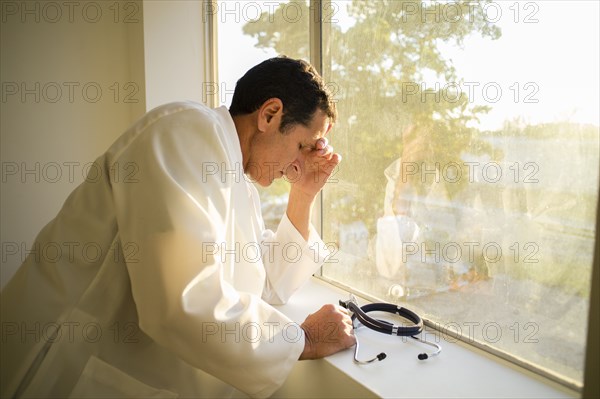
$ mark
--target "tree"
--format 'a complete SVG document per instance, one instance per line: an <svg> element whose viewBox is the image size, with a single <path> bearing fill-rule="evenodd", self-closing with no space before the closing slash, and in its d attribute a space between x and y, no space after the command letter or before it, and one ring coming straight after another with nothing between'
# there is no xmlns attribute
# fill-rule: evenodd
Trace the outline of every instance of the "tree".
<svg viewBox="0 0 600 399"><path fill-rule="evenodd" d="M487 20L483 5L488 2L459 1L454 3L402 1L397 0L375 1L356 1L323 3L325 47L331 49L324 54L324 77L334 92L338 104L339 118L333 137L333 143L344 148L344 160L334 178L342 183L328 187L325 194L336 209L336 220L342 223L360 219L373 231L376 218L382 214L385 179L383 171L391 162L400 157L417 165L440 168L452 162L461 163L461 155L467 150L477 153L492 153L491 146L481 139L475 126L479 115L488 111L488 107L472 106L466 93L453 90L459 80L451 60L445 59L440 48L443 42L462 47L466 37L475 33L494 40L500 37L500 29ZM308 22L310 15L307 3L302 1L279 5L273 14L263 13L258 21L246 23L243 31L257 40L257 47L274 48L278 53L309 59ZM417 174L408 176L407 183L420 194L426 194L432 184ZM446 182L445 188L449 198L460 192L468 178L455 183ZM340 7L347 7L348 18L342 24L333 22L341 16ZM421 84L433 77L438 84ZM414 149L408 154L406 148Z"/></svg>

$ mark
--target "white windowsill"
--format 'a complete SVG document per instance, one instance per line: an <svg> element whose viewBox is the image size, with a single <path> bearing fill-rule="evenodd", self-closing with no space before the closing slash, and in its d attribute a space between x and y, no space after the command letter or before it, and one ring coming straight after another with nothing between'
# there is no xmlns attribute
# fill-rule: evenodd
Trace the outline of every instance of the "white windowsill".
<svg viewBox="0 0 600 399"><path fill-rule="evenodd" d="M388 355L385 360L366 365L358 365L353 362L353 348L321 360L299 362L282 389L273 396L280 397L297 397L301 396L326 397L399 397L431 397L524 398L572 398L579 397L578 393L464 343L440 340L443 349L440 355L424 361L417 360L418 353L429 352L431 348L418 342L382 334L361 327L357 332L360 344L359 358L370 358L383 351ZM313 277L287 304L276 308L298 323L327 303L337 304L339 299L348 299L348 293Z"/></svg>

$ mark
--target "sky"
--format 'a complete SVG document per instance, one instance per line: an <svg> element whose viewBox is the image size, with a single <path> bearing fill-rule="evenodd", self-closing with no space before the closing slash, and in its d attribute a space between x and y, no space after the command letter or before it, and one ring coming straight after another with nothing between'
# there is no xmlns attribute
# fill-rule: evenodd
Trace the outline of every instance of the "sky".
<svg viewBox="0 0 600 399"><path fill-rule="evenodd" d="M483 129L500 129L506 120L520 119L531 124L566 121L599 125L600 64L599 60L600 44L600 2L595 0L579 1L546 0L542 1L497 1L485 11L490 21L502 29L502 37L495 41L474 35L467 38L462 49L448 45L441 46L442 54L452 61L462 82L439 83L442 88L452 89L458 84L465 91L470 92L472 104L492 106L490 113L482 117L479 127ZM242 34L244 19L252 19L258 10L267 11L274 2L266 1L245 2L233 2L219 10L219 78L221 82L222 104L228 105L237 79L249 68L265 59L276 55L275 51L255 48L255 40ZM355 23L346 12L347 1L337 1L333 18L344 32ZM433 87L440 79L429 77L422 83L427 87Z"/></svg>

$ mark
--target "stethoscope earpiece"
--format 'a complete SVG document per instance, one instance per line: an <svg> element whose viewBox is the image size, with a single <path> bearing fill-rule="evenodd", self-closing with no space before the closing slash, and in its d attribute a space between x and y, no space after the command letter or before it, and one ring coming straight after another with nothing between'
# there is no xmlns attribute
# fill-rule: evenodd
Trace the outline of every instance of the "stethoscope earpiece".
<svg viewBox="0 0 600 399"><path fill-rule="evenodd" d="M423 328L423 321L417 314L405 308L393 304L385 303L372 303L360 307L354 295L350 294L350 299L346 301L339 300L339 305L345 308L352 312L352 321L354 327L354 320L357 319L365 326L376 331L387 334L401 336L408 336L422 343L436 348L436 351L430 354L422 353L417 356L419 360L425 360L431 357L436 356L441 352L441 346L435 343L429 342L421 338L416 336L422 332ZM415 323L411 326L396 326L386 321L375 319L366 314L372 311L379 311L396 314ZM359 342L355 334L356 342L354 356L354 362L361 364L366 364L386 359L387 355L383 352L368 360L358 360Z"/></svg>

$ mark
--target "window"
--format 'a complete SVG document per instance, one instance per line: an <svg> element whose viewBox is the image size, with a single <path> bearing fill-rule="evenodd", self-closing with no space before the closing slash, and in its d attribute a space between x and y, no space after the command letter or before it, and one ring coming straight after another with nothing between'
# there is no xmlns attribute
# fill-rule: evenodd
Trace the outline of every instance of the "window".
<svg viewBox="0 0 600 399"><path fill-rule="evenodd" d="M327 29L330 51L324 55L326 80L337 83L340 119L334 135L334 147L344 155L343 163L323 196L324 240L337 243L340 252L322 269L323 276L377 299L399 303L420 312L437 327L461 334L464 338L549 370L576 386L582 383L598 189L599 154L598 99L598 2L490 2L486 3L356 2L337 1L330 5L338 12Z"/></svg>
<svg viewBox="0 0 600 399"><path fill-rule="evenodd" d="M218 105L230 106L236 82L248 69L266 59L282 54L295 58L301 58L309 61L309 22L307 2L269 1L260 1L256 2L219 0L210 7L210 12L216 17L218 28L218 68L219 84L212 87L212 93L218 93L219 98ZM289 190L289 182L278 178L268 189L257 185L261 199L263 217L267 228L275 230L287 207L287 194Z"/></svg>
<svg viewBox="0 0 600 399"><path fill-rule="evenodd" d="M439 340L456 336L576 388L582 385L598 190L599 158L599 6L597 2L554 1L470 2L394 1L371 2L343 0L311 3L321 7L323 75L338 100L339 120L329 139L344 159L323 193L321 216L324 242L333 243L337 251L322 268L322 278L373 299L394 302L415 310L440 330ZM280 54L309 59L309 27L317 23L310 18L308 2L218 2L224 11L219 16L219 73L226 87L233 92L234 79L261 59ZM285 210L283 185L262 193L267 221L274 220ZM279 203L278 215L267 213Z"/></svg>

